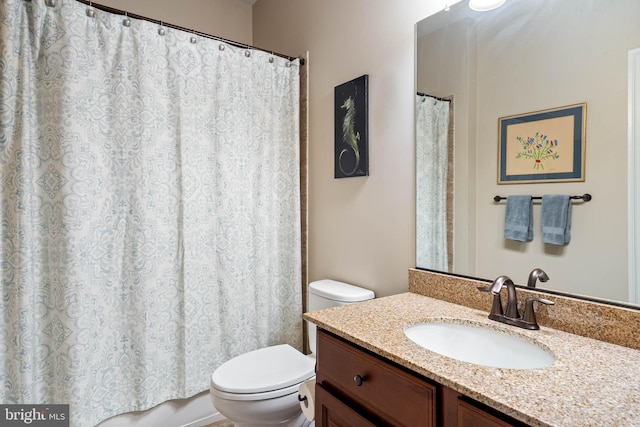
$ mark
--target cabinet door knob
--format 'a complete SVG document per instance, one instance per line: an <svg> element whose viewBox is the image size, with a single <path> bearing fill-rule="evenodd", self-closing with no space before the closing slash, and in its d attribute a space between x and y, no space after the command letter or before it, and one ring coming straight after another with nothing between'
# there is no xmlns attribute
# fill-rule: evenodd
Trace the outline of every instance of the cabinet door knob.
<svg viewBox="0 0 640 427"><path fill-rule="evenodd" d="M357 387L362 386L362 385L366 380L366 376L356 375L354 377L354 381Z"/></svg>

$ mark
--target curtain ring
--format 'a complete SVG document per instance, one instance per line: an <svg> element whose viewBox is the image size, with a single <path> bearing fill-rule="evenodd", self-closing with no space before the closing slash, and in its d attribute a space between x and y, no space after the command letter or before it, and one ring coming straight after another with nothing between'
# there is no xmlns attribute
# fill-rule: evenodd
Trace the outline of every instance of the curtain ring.
<svg viewBox="0 0 640 427"><path fill-rule="evenodd" d="M91 18L94 18L95 14L95 11L92 6L92 2L90 0L89 2L89 8L87 8L86 13L87 16Z"/></svg>
<svg viewBox="0 0 640 427"><path fill-rule="evenodd" d="M160 36L164 36L165 35L165 31L162 25L162 21L160 21L160 27L158 29L158 33Z"/></svg>
<svg viewBox="0 0 640 427"><path fill-rule="evenodd" d="M225 49L225 45L224 44L220 44L219 46L219 50L222 51L226 50Z"/></svg>
<svg viewBox="0 0 640 427"><path fill-rule="evenodd" d="M54 0L45 0L45 2L46 6L51 7L55 7L56 5L56 1Z"/></svg>
<svg viewBox="0 0 640 427"><path fill-rule="evenodd" d="M126 11L125 12L125 17L122 22L122 25L126 27L130 27L131 22Z"/></svg>

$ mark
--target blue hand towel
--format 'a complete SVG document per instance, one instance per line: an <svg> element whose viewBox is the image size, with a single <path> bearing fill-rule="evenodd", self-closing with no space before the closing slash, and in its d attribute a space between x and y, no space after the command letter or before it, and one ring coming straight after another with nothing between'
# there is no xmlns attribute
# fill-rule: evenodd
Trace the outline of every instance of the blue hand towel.
<svg viewBox="0 0 640 427"><path fill-rule="evenodd" d="M533 226L532 199L532 195L520 195L518 196L508 196L506 203L504 238L524 242L533 240Z"/></svg>
<svg viewBox="0 0 640 427"><path fill-rule="evenodd" d="M541 219L542 229L542 242L557 245L563 245L569 243L570 239L571 213L571 201L569 195L542 195Z"/></svg>

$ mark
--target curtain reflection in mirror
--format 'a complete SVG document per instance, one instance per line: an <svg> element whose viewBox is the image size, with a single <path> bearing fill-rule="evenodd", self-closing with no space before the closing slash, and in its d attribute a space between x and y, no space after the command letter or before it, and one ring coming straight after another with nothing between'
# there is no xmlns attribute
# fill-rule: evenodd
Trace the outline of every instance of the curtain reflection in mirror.
<svg viewBox="0 0 640 427"><path fill-rule="evenodd" d="M416 265L423 268L445 271L451 271L453 262L453 161L452 102L446 99L442 99L418 93L416 97L416 219Z"/></svg>

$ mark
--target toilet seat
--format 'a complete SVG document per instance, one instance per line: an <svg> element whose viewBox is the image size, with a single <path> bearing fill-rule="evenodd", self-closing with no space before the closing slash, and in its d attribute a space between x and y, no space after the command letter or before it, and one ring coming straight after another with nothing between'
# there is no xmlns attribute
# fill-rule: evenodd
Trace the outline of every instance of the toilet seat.
<svg viewBox="0 0 640 427"><path fill-rule="evenodd" d="M315 360L304 355L287 344L281 344L256 350L243 354L224 363L211 376L211 392L217 397L232 400L259 400L276 398L297 392L301 383L315 376Z"/></svg>

